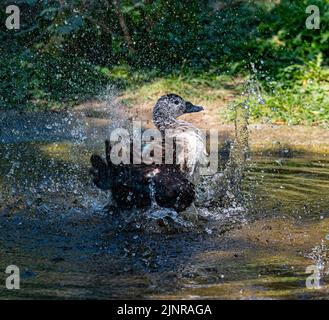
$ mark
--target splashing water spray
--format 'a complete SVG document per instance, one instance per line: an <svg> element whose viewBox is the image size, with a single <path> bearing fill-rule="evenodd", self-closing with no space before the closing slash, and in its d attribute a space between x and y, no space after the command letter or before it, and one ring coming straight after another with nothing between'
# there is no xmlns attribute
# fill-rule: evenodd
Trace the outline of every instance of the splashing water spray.
<svg viewBox="0 0 329 320"><path fill-rule="evenodd" d="M249 133L248 129L249 111L253 104L264 104L261 94L260 86L257 80L257 71L253 63L251 66L252 72L250 79L246 82L245 87L241 95L242 101L230 107L234 114L235 137L233 142L228 141L227 144L229 148L229 157L222 172L217 173L212 176L204 176L197 189L197 204L200 209L201 214L211 219L227 221L231 223L236 219L236 222L242 222L245 209L243 205L244 199L241 188L243 182L243 178L249 158Z"/></svg>

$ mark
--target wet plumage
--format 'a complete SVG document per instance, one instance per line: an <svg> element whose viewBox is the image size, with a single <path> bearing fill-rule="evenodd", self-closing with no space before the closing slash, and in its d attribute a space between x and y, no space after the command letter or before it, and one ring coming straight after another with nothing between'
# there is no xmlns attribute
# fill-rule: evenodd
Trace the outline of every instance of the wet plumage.
<svg viewBox="0 0 329 320"><path fill-rule="evenodd" d="M153 121L164 137L167 130L170 130L170 134L175 138L175 146L174 159L178 159L177 164L153 164L149 165L143 164L122 164L114 165L110 159L111 147L110 143L106 140L106 161L96 154L91 157L92 169L96 186L104 190L111 190L112 196L116 206L122 208L145 208L150 206L154 200L159 206L167 208L172 208L179 212L184 210L191 205L195 198L195 186L187 177L194 169L195 164L199 155L190 156L192 151L204 153L204 145L199 144L201 140L195 128L186 122L175 119L185 113L196 112L203 111L202 107L196 106L189 102L185 102L182 98L174 94L170 94L160 98L154 108L153 113ZM178 152L182 146L178 147L178 143L182 143L184 148L189 151L184 153L182 158ZM180 138L185 136L185 140Z"/></svg>

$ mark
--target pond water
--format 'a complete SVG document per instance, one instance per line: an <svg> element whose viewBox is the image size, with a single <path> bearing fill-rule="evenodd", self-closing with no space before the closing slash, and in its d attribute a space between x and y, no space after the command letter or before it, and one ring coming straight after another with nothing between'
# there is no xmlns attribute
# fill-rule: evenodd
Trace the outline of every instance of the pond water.
<svg viewBox="0 0 329 320"><path fill-rule="evenodd" d="M108 203L108 195L94 187L88 172L90 154L102 148L103 137L98 131L85 137L79 130L79 121L68 116L63 117L55 114L56 122L48 115L41 119L26 119L14 122L4 120L0 136L0 270L11 264L18 265L21 273L21 289L13 291L5 290L5 274L0 271L0 298L79 298L170 298L273 299L292 298L297 299L328 298L327 276L323 271L320 289L308 289L305 284L308 276L305 272L308 265L321 265L328 269L327 245L329 241L329 160L325 155L306 155L296 158L287 158L252 156L247 168L243 182L244 202L212 211L198 206L199 217L191 214L162 218L163 212L131 217L129 212L121 213L121 217L115 217L103 208ZM56 123L56 127L50 128L51 123ZM162 219L162 228L158 223Z"/></svg>

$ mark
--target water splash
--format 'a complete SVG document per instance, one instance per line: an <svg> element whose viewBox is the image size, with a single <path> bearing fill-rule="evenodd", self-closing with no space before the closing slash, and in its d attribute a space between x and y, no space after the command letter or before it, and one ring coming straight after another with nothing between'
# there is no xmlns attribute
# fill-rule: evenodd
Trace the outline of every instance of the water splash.
<svg viewBox="0 0 329 320"><path fill-rule="evenodd" d="M197 187L197 203L200 208L204 208L200 211L206 212L206 217L218 220L222 217L229 218L233 221L238 215L243 222L247 198L246 200L242 190L243 180L250 161L249 140L249 135L248 126L250 109L256 105L262 105L266 103L262 97L260 84L258 80L258 71L253 63L251 65L251 74L245 85L240 97L238 99L239 103L234 102L230 107L234 115L235 129L235 134L234 141L227 140L224 147L225 153L229 154L228 159L223 170L212 176L204 176ZM228 211L223 213L223 208Z"/></svg>
<svg viewBox="0 0 329 320"><path fill-rule="evenodd" d="M320 279L324 278L329 272L329 249L327 245L325 243L323 239L320 244L312 248L311 252L305 255L305 257L311 259L314 263L314 265L318 268Z"/></svg>
<svg viewBox="0 0 329 320"><path fill-rule="evenodd" d="M57 214L59 212L73 212L81 214L87 213L92 214L97 211L108 202L108 195L94 188L88 172L90 154L96 149L101 146L111 130L128 122L128 117L123 108L116 100L116 91L109 87L99 100L100 107L97 114L91 114L86 107L73 109L68 111L36 113L31 112L19 113L12 111L1 114L2 128L0 135L0 149L3 159L0 163L1 172L3 177L0 181L1 200L0 209L4 208L4 212L14 212L14 202L21 203L27 213L40 212Z"/></svg>
<svg viewBox="0 0 329 320"><path fill-rule="evenodd" d="M197 200L196 202L199 207L205 207L212 210L213 212L214 219L218 220L219 213L224 208L228 209L231 208L232 212L237 212L241 213L240 209L243 205L243 199L241 189L244 173L249 152L248 139L248 117L249 115L247 106L243 103L235 106L235 138L234 142L230 142L226 145L229 149L229 156L223 172L219 172L212 176L205 176L201 181L197 187ZM207 216L210 216L209 211Z"/></svg>
<svg viewBox="0 0 329 320"><path fill-rule="evenodd" d="M109 203L109 195L94 187L88 174L89 160L89 155L103 149L104 140L108 138L112 130L119 128L124 128L134 135L131 120L127 110L118 100L118 91L112 87L108 87L98 100L89 106L83 106L60 114L54 113L29 115L23 116L18 126L14 128L15 134L10 137L2 132L0 137L4 143L0 147L4 149L5 159L4 167L7 172L4 180L1 184L2 198L9 198L13 197L24 206L24 210L31 213L36 212L50 214L77 214L82 215L105 214L103 208ZM230 152L230 158L224 171L200 182L197 193L202 196L197 201L197 209L191 208L190 212L178 215L175 211L161 208L156 204L154 193L154 187L151 183L152 207L146 212L135 211L135 215L125 220L126 225L147 225L146 221L150 221L150 230L154 221L166 229L181 230L187 231L200 226L200 218L209 221L211 211L213 220L219 221L220 217L231 218L241 215L242 204L238 197L246 159L248 138L247 122L248 118L248 109L245 104L236 106L236 125L235 142L229 146ZM31 143L24 143L29 141L33 132L37 132ZM6 123L9 129L10 118ZM204 226L200 229L205 230L209 226ZM17 153L15 147L19 145ZM139 218L143 217L144 221Z"/></svg>

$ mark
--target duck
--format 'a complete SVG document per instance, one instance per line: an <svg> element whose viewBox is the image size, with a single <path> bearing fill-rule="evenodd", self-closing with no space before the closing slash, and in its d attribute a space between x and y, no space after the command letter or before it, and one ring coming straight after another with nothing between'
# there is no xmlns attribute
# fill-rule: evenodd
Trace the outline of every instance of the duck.
<svg viewBox="0 0 329 320"><path fill-rule="evenodd" d="M165 141L170 140L175 141L176 163L180 166L180 170L186 174L191 179L196 172L196 168L200 165L207 166L208 162L208 154L206 150L204 134L196 127L186 121L178 119L181 116L185 114L203 111L204 107L195 105L176 94L168 94L160 98L155 105L153 111L153 121L156 127L161 133Z"/></svg>
<svg viewBox="0 0 329 320"><path fill-rule="evenodd" d="M174 147L174 163L168 164L163 161L161 163L145 164L146 163L136 164L131 163L127 164L120 163L114 165L110 158L112 147L110 141L105 141L105 159L97 154L93 154L90 159L92 167L91 172L93 176L93 181L96 186L103 190L109 190L112 195L112 200L115 207L120 209L143 208L150 208L154 203L163 208L173 209L177 212L180 212L191 206L195 199L196 194L195 185L189 178L195 167L195 163L198 156L196 155L192 157L192 161L188 158L189 153L185 151L183 156L179 155L177 144L183 142L183 147L187 148L189 152L193 149L203 154L204 150L195 142L200 140L199 132L195 127L188 123L177 118L184 114L203 111L204 107L195 105L176 94L168 94L161 97L158 100L153 109L153 122L164 138L169 130L171 136L175 138ZM187 133L192 131L192 139ZM187 142L181 136L189 138Z"/></svg>

